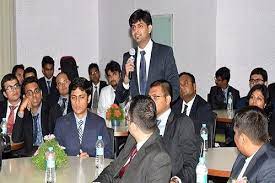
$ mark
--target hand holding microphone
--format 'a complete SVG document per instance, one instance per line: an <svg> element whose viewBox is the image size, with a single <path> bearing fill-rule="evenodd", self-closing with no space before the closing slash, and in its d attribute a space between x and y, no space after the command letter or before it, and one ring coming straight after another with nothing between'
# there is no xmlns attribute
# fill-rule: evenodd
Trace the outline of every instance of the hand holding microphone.
<svg viewBox="0 0 275 183"><path fill-rule="evenodd" d="M135 68L135 63L134 65L135 57L134 59L135 54L135 50L136 49L132 48L129 51L129 55L130 53L131 57L129 57L125 65L125 74L124 83L127 84L129 83L132 78L132 72L133 72Z"/></svg>

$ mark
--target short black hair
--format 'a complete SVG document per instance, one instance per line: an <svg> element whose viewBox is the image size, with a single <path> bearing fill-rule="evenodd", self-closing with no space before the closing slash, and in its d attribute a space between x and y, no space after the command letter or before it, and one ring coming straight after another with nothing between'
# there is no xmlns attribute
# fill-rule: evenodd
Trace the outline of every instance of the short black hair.
<svg viewBox="0 0 275 183"><path fill-rule="evenodd" d="M186 72L183 72L179 74L179 78L180 77L184 75L186 75L190 77L191 79L191 81L193 84L196 83L194 75L190 73Z"/></svg>
<svg viewBox="0 0 275 183"><path fill-rule="evenodd" d="M37 79L37 72L35 68L31 67L27 67L24 71L24 77L25 79L25 75L28 73L34 73L34 74Z"/></svg>
<svg viewBox="0 0 275 183"><path fill-rule="evenodd" d="M7 74L2 78L1 83L1 91L5 91L5 89L4 84L8 81L16 80L19 85L19 82L17 78L14 74L10 73L8 74Z"/></svg>
<svg viewBox="0 0 275 183"><path fill-rule="evenodd" d="M69 93L71 94L72 91L77 89L78 87L81 91L85 91L88 96L91 94L90 85L89 81L86 78L82 77L78 77L76 78L72 81L72 82L69 87Z"/></svg>
<svg viewBox="0 0 275 183"><path fill-rule="evenodd" d="M267 143L268 141L268 119L263 110L255 106L247 106L238 111L236 115L235 115L233 119L234 125L234 129L236 129L240 135L240 133L242 133L249 137L249 138L254 144L258 145L262 143Z"/></svg>
<svg viewBox="0 0 275 183"><path fill-rule="evenodd" d="M171 96L171 98L173 98L172 87L170 83L166 80L157 80L153 82L150 86L150 88L157 87L155 86L159 86L161 87L163 91L166 96Z"/></svg>
<svg viewBox="0 0 275 183"><path fill-rule="evenodd" d="M20 65L15 65L12 69L12 74L14 74L15 75L18 69L20 69L24 70L24 65L22 64L18 64Z"/></svg>
<svg viewBox="0 0 275 183"><path fill-rule="evenodd" d="M152 25L152 20L150 12L146 10L139 9L137 10L133 13L132 14L129 19L129 25L131 28L133 24L137 23L137 22L142 20L143 21L148 25Z"/></svg>
<svg viewBox="0 0 275 183"><path fill-rule="evenodd" d="M23 94L27 94L25 92L25 88L27 84L34 83L36 83L38 86L40 90L40 87L38 83L38 79L36 77L32 76L30 77L29 77L25 79L24 80L22 84L22 89L21 87L22 91L21 89L22 93Z"/></svg>
<svg viewBox="0 0 275 183"><path fill-rule="evenodd" d="M54 66L54 61L52 57L48 56L44 56L42 60L42 68L44 68L46 64L49 64Z"/></svg>
<svg viewBox="0 0 275 183"><path fill-rule="evenodd" d="M149 133L155 131L157 127L156 118L156 106L154 101L148 96L140 95L136 95L131 101L128 113L131 122L135 123L144 133Z"/></svg>
<svg viewBox="0 0 275 183"><path fill-rule="evenodd" d="M118 62L117 62L113 60L111 60L106 66L105 71L106 77L108 75L108 71L115 72L116 71L120 73L121 73L121 68Z"/></svg>
<svg viewBox="0 0 275 183"><path fill-rule="evenodd" d="M226 67L222 67L220 68L216 71L215 76L216 78L221 77L222 80L227 80L228 83L230 79L230 70Z"/></svg>
<svg viewBox="0 0 275 183"><path fill-rule="evenodd" d="M252 75L257 74L261 75L263 78L263 79L265 83L268 79L268 75L266 70L260 67L253 69L250 74L250 79Z"/></svg>
<svg viewBox="0 0 275 183"><path fill-rule="evenodd" d="M257 84L258 85L254 85L250 90L247 96L248 101L249 100L253 93L253 92L257 90L261 92L264 97L264 101L266 105L267 104L269 103L269 93L268 89L265 85Z"/></svg>
<svg viewBox="0 0 275 183"><path fill-rule="evenodd" d="M91 63L88 68L88 74L90 74L90 72L94 67L98 72L99 70L99 66L95 63Z"/></svg>

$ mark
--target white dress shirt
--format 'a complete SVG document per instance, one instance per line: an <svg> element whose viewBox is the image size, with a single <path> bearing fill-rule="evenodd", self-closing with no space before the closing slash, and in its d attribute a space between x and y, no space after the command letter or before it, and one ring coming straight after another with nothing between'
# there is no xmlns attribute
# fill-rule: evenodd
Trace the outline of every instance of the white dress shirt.
<svg viewBox="0 0 275 183"><path fill-rule="evenodd" d="M109 107L114 103L115 97L115 92L114 88L110 85L107 86L103 88L102 88L99 98L98 105L97 114L106 120L106 112Z"/></svg>
<svg viewBox="0 0 275 183"><path fill-rule="evenodd" d="M245 163L242 169L241 170L240 174L238 176L237 180L240 179L244 178L243 177L243 173L244 174L250 162L256 153L257 152L257 150L254 154L247 158L246 157Z"/></svg>
<svg viewBox="0 0 275 183"><path fill-rule="evenodd" d="M46 82L46 86L48 86L47 80L48 81L50 81L50 88L52 86L52 82L53 76L49 79L46 77L44 77Z"/></svg>
<svg viewBox="0 0 275 183"><path fill-rule="evenodd" d="M10 112L10 106L12 106L14 105L11 105L9 101L7 101L7 108L6 117L6 121L8 121L8 119ZM17 102L16 106L15 104L16 108L14 110L14 119L13 117L14 121L13 123L14 123L16 118L17 112L21 103L21 99L18 104Z"/></svg>
<svg viewBox="0 0 275 183"><path fill-rule="evenodd" d="M190 114L191 109L195 99L196 95L191 99L193 100L190 100L187 104L183 99L182 105L182 109L181 113L183 113L185 105L187 105L188 106L186 111L186 115L189 116Z"/></svg>
<svg viewBox="0 0 275 183"><path fill-rule="evenodd" d="M163 136L164 134L164 133L166 126L167 121L169 116L171 112L171 109L170 108L167 110L158 117L158 118L156 119L161 121L158 125L158 127L160 131L160 135Z"/></svg>

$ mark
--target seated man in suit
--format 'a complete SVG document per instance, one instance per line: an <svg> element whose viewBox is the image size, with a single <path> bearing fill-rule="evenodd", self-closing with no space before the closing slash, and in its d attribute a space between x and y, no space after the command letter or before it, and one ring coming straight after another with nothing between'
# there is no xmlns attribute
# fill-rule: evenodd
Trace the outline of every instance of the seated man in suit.
<svg viewBox="0 0 275 183"><path fill-rule="evenodd" d="M86 79L81 77L79 78L75 78L70 85L70 98L73 112L59 118L56 121L54 133L56 138L60 145L66 147L65 152L70 156L75 156L80 155L80 157L87 157L91 156L95 157L96 153L95 145L97 140L98 136L102 136L105 145L104 152L107 158L112 156L112 150L111 146L110 137L108 133L104 119L93 113L88 111L87 106L91 99L91 95L89 87L89 81Z"/></svg>
<svg viewBox="0 0 275 183"><path fill-rule="evenodd" d="M23 82L24 78L24 65L22 64L18 64L20 65L15 65L12 70L12 74L14 74L18 80L18 81L20 85L21 86Z"/></svg>
<svg viewBox="0 0 275 183"><path fill-rule="evenodd" d="M260 108L254 106L250 106L242 109L236 114L233 120L234 122L235 142L240 153L235 162L232 169L230 177L232 179L239 179L239 180L247 178L248 182L255 182L260 183L275 182L275 148L269 144L268 139L268 122L267 118L264 113Z"/></svg>
<svg viewBox="0 0 275 183"><path fill-rule="evenodd" d="M171 161L169 156L165 150L161 138L157 129L156 116L156 107L153 100L146 96L137 95L131 102L126 118L130 135L128 138L123 150L120 153L117 159L116 159L107 167L103 171L94 182L100 182L109 183L113 182L128 183L168 183L171 175Z"/></svg>
<svg viewBox="0 0 275 183"><path fill-rule="evenodd" d="M69 97L69 86L71 82L67 74L63 72L60 72L56 77L56 81L58 93L59 93L56 99L51 99L52 100L54 101L54 104L52 105L51 106L49 114L49 124L51 125L50 128L51 133L54 133L55 123L56 123L56 119L69 113L72 111L71 103ZM51 96L47 97L50 99L51 98Z"/></svg>
<svg viewBox="0 0 275 183"><path fill-rule="evenodd" d="M6 118L7 122L7 129L8 135L11 135L13 130L14 123L17 116L17 112L21 102L20 96L21 94L21 88L19 83L15 75L13 74L8 74L4 76L1 82L1 86L3 93L4 97L5 95L6 100L0 102L0 118Z"/></svg>
<svg viewBox="0 0 275 183"><path fill-rule="evenodd" d="M195 133L200 136L200 130L202 126L203 123L207 124L207 129L212 129L213 123L215 119L212 111L210 106L200 95L196 94L196 83L195 78L191 73L183 72L179 75L180 81L180 96L173 106L172 107L172 111L173 111L177 114L183 113L190 117L193 120L195 129Z"/></svg>
<svg viewBox="0 0 275 183"><path fill-rule="evenodd" d="M42 91L43 97L44 99L51 94L52 95L57 95L56 82L56 78L53 76L54 72L54 61L52 57L48 56L44 56L42 60L42 72L44 76L39 79L39 84Z"/></svg>
<svg viewBox="0 0 275 183"><path fill-rule="evenodd" d="M29 77L24 80L22 85L23 95L23 100L18 110L18 112L13 129L12 138L13 142L20 142L24 141L24 150L23 155L32 156L37 149L43 142L43 137L49 134L48 112L48 108L46 104L42 100L42 92L39 87L37 79L34 77Z"/></svg>
<svg viewBox="0 0 275 183"><path fill-rule="evenodd" d="M31 67L27 67L24 71L24 79L28 78L29 77L35 77L37 80L37 72L35 68Z"/></svg>
<svg viewBox="0 0 275 183"><path fill-rule="evenodd" d="M98 115L105 119L106 119L106 112L109 107L113 104L114 104L116 95L115 92L116 89L121 75L121 70L120 66L117 62L113 61L111 61L106 65L105 72L109 85L103 88L100 95L98 105Z"/></svg>
<svg viewBox="0 0 275 183"><path fill-rule="evenodd" d="M91 102L90 102L88 107L91 108L92 108L93 111L96 112L98 107L98 102L99 98L102 88L103 88L108 85L107 84L105 81L101 81L100 78L100 73L98 65L96 63L92 63L89 65L88 72L90 80L90 86L92 98Z"/></svg>
<svg viewBox="0 0 275 183"><path fill-rule="evenodd" d="M173 182L191 182L189 183L195 182L196 173L195 172L196 166L198 162L200 150L200 142L199 138L195 133L193 122L189 117L183 114L178 114L178 115L171 111L170 105L172 100L172 89L170 83L164 80L157 80L151 84L149 91L149 95L154 101L156 105L157 111L157 115L158 127L160 131L160 134L163 138L164 144L171 158L172 166L172 177Z"/></svg>
<svg viewBox="0 0 275 183"><path fill-rule="evenodd" d="M179 81L177 68L174 57L172 48L171 47L153 42L151 38L151 33L153 28L152 24L152 20L151 16L149 12L141 9L137 9L130 17L129 20L129 24L132 36L132 37L137 44L136 53L133 60L133 58L128 52L123 55L122 73L122 77L117 88L116 93L117 101L120 103L126 101L129 96L133 97L140 94L143 95L147 95L148 93L150 84L155 81L160 79L164 79L170 82L172 86L173 92L173 101L176 100L179 95Z"/></svg>
<svg viewBox="0 0 275 183"><path fill-rule="evenodd" d="M250 74L249 81L249 88L251 89L253 86L258 84L265 85L267 86L268 82L268 75L266 70L262 68L258 67L258 68L253 69ZM237 104L236 108L239 109L244 108L242 107L248 106L248 100L247 96L241 97Z"/></svg>
<svg viewBox="0 0 275 183"><path fill-rule="evenodd" d="M222 67L216 71L215 76L215 80L216 86L211 87L210 92L208 99L208 101L211 106L213 110L218 109L226 109L227 107L227 101L229 93L231 93L233 97L233 107L235 110L237 102L240 98L240 96L239 91L234 88L228 84L230 79L230 70L226 67Z"/></svg>

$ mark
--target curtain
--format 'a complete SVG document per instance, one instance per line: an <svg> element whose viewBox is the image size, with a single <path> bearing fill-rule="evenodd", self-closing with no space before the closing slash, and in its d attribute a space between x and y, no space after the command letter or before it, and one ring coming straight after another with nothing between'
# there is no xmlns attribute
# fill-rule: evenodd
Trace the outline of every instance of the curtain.
<svg viewBox="0 0 275 183"><path fill-rule="evenodd" d="M16 47L15 26L15 0L0 0L0 80L2 80L2 77L6 74L11 72L12 68L16 63Z"/></svg>

